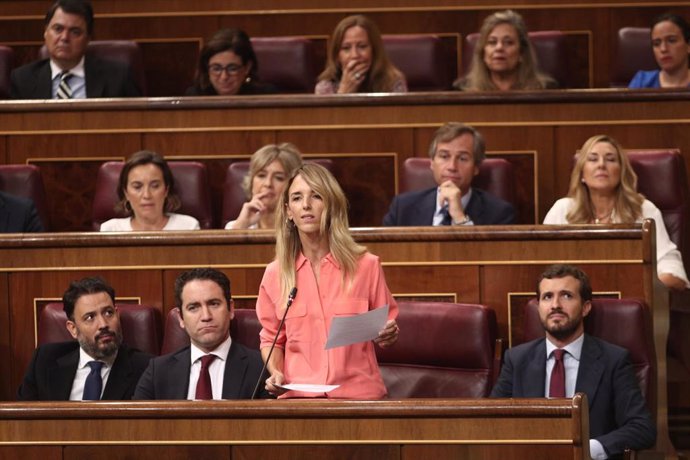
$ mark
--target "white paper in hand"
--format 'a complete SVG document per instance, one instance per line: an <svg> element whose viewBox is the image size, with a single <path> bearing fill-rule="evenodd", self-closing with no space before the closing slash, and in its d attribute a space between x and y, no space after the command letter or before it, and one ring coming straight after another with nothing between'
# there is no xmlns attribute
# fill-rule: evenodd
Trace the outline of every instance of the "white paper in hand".
<svg viewBox="0 0 690 460"><path fill-rule="evenodd" d="M383 329L387 321L389 308L389 305L385 305L362 314L344 317L335 317L332 322L328 339L325 348L328 349L367 341L375 339L378 335L379 331Z"/></svg>
<svg viewBox="0 0 690 460"><path fill-rule="evenodd" d="M341 385L330 385L308 384L300 384L295 383L291 384L277 385L277 387L283 389L303 392L314 393L327 393L339 387Z"/></svg>

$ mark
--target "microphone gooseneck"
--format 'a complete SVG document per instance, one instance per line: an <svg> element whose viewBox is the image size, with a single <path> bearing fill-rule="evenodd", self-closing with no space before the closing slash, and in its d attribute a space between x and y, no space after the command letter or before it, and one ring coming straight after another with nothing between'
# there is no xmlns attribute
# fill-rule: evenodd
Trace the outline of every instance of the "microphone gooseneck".
<svg viewBox="0 0 690 460"><path fill-rule="evenodd" d="M278 335L283 325L286 318L287 313L295 298L297 293L297 288L293 287L288 296L285 312L283 314L274 338L267 357L253 391L251 398L252 400L256 397L259 387L263 380L263 376L269 362L277 341Z"/></svg>

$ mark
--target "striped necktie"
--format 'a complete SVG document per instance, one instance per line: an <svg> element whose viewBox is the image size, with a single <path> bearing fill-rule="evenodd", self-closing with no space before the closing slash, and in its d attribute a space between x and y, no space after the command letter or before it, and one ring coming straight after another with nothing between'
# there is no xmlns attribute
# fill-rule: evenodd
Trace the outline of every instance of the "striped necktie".
<svg viewBox="0 0 690 460"><path fill-rule="evenodd" d="M60 75L60 82L57 91L57 99L71 99L73 96L72 90L69 84L69 80L73 75L67 71L63 71Z"/></svg>

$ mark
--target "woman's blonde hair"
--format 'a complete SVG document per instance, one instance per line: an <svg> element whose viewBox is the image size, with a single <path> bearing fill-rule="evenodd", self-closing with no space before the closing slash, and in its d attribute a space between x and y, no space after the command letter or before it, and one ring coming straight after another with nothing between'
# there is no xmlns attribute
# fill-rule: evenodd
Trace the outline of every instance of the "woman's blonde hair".
<svg viewBox="0 0 690 460"><path fill-rule="evenodd" d="M576 155L576 161L571 175L568 196L574 200L574 206L566 216L568 223L573 224L593 223L596 217L590 197L589 187L583 181L582 172L589 155L594 146L599 143L607 143L614 147L621 166L620 182L615 191L616 196L614 210L617 223L635 223L642 215L642 205L644 198L637 190L637 176L634 171L627 156L618 142L613 138L607 135L595 135L588 139Z"/></svg>
<svg viewBox="0 0 690 460"><path fill-rule="evenodd" d="M330 252L341 268L343 275L343 285L354 276L358 259L366 252L366 248L356 243L352 237L349 228L347 199L341 187L331 173L321 165L308 163L295 170L293 174L281 195L276 213L276 259L279 265L282 305L286 302L289 291L295 286L296 280L295 262L302 248L298 230L294 223L288 216L288 209L290 189L296 177L300 176L316 194L320 195L324 206L320 224L320 235L327 235Z"/></svg>
<svg viewBox="0 0 690 460"><path fill-rule="evenodd" d="M291 176L294 170L302 165L302 157L301 153L296 146L290 143L283 143L279 144L269 144L262 147L251 156L249 171L243 182L243 186L247 199L251 200L252 196L252 184L255 176L262 170L273 162L277 160L281 163L287 177Z"/></svg>
<svg viewBox="0 0 690 460"><path fill-rule="evenodd" d="M359 92L391 92L396 82L403 78L402 73L390 62L385 51L379 29L368 17L361 15L353 15L345 18L338 23L329 42L326 69L319 75L318 80L324 80L338 82L342 76L342 70L339 58L340 49L346 31L352 27L358 26L363 28L366 32L372 49L372 55L371 66L365 79L359 87Z"/></svg>
<svg viewBox="0 0 690 460"><path fill-rule="evenodd" d="M493 13L485 19L481 28L479 38L475 46L470 69L466 76L457 80L453 86L459 89L470 91L490 91L498 89L491 79L491 74L484 60L484 52L489 36L495 27L501 24L509 24L514 28L518 36L520 55L517 70L517 80L513 89L542 89L555 85L555 81L549 76L538 70L536 54L528 36L528 32L524 20L520 14L512 10L506 10Z"/></svg>

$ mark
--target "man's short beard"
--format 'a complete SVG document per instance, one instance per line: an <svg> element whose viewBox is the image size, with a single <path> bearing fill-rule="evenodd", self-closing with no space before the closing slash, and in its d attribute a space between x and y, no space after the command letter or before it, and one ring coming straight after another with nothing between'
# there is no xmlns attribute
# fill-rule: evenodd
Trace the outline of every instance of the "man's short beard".
<svg viewBox="0 0 690 460"><path fill-rule="evenodd" d="M122 333L119 331L110 331L115 335L114 340L108 343L103 347L98 347L98 339L96 338L94 342L90 342L82 336L78 337L78 341L82 349L93 358L100 360L106 360L114 356L117 352L122 341Z"/></svg>

